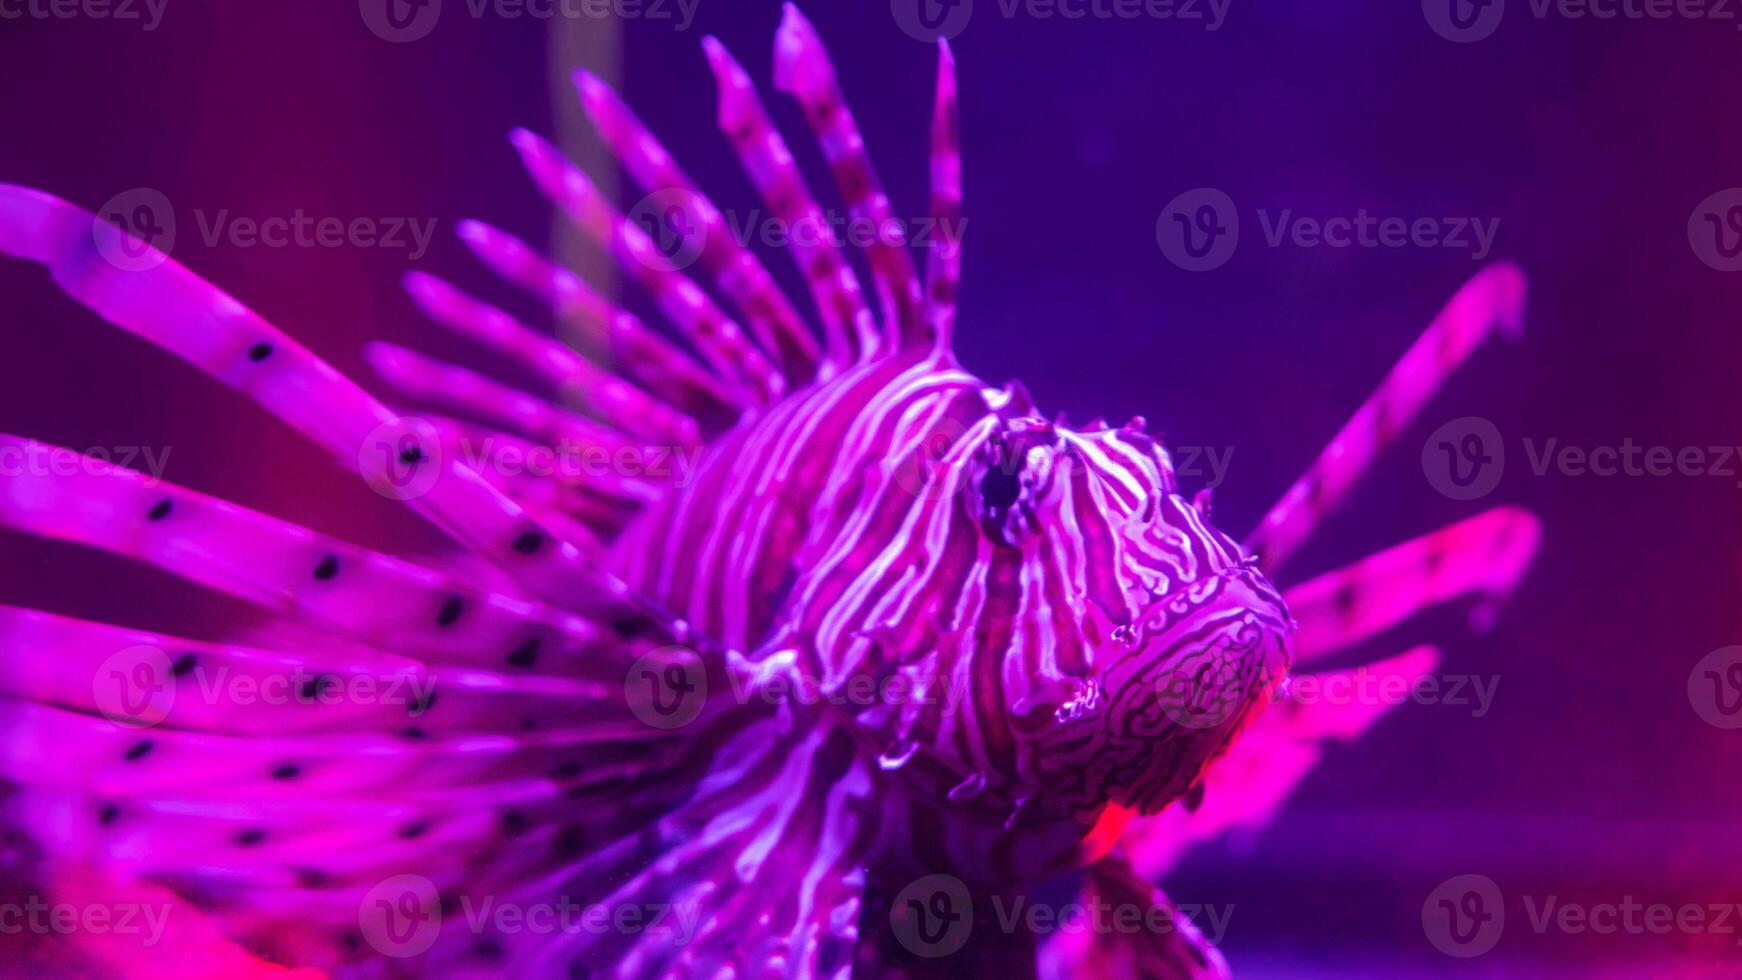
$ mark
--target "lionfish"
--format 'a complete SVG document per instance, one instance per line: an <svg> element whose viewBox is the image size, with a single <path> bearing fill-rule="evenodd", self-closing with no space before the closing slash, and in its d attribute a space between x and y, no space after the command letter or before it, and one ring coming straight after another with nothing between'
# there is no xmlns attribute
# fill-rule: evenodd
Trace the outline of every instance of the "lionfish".
<svg viewBox="0 0 1742 980"><path fill-rule="evenodd" d="M94 459L72 476L27 472L0 478L0 521L16 530L121 554L257 605L274 627L257 642L204 642L15 608L0 610L3 804L16 858L58 899L171 909L161 937L91 929L68 956L121 974L398 973L630 976L1222 975L1225 960L1154 883L1190 845L1266 821L1331 740L1354 738L1386 708L1289 700L1287 675L1375 637L1427 607L1473 594L1497 603L1530 564L1539 529L1530 514L1502 507L1282 590L1271 576L1488 334L1520 325L1524 283L1511 266L1489 267L1462 289L1243 544L1212 525L1208 492L1185 496L1167 450L1142 422L1077 428L1043 417L1020 384L989 387L953 357L962 202L954 57L940 42L931 149L931 211L945 237L923 257L883 234L864 248L875 306L740 63L707 37L721 126L768 209L796 230L789 243L822 327L816 333L715 207L612 91L586 72L576 76L583 107L635 183L691 230L692 264L670 256L545 140L521 130L512 139L537 187L651 297L669 324L652 326L507 232L470 221L458 229L471 253L579 333L571 347L427 274L407 277L411 298L432 320L530 368L555 394L532 394L399 348L370 348L387 383L447 414L400 415L241 304L122 229L37 190L0 186L0 252L45 264L63 290L111 321L233 386L449 534L471 558L452 567L391 557ZM775 35L774 86L798 101L852 216L882 229L893 217L818 34L790 4ZM526 450L559 445L700 452L691 480L619 472L531 474L467 462L461 444L478 436ZM1004 925L996 909L1064 882L1090 903L1158 911L1147 928L1035 931ZM1412 683L1435 668L1431 646L1355 668ZM202 696L201 683L295 679L283 699Z"/></svg>

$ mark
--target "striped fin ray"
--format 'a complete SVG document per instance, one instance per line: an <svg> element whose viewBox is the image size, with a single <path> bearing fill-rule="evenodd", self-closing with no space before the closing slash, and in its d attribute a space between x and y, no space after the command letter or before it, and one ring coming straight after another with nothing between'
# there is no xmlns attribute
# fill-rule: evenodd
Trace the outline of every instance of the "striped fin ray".
<svg viewBox="0 0 1742 980"><path fill-rule="evenodd" d="M912 257L905 243L892 243L885 232L898 226L890 200L881 188L862 136L841 92L833 63L814 27L791 2L783 4L783 17L775 39L775 87L798 100L832 170L850 212L877 231L866 251L884 318L884 332L892 349L922 346L932 343L922 311L919 285Z"/></svg>
<svg viewBox="0 0 1742 980"><path fill-rule="evenodd" d="M846 979L851 973L858 938L865 868L873 841L872 776L844 730L827 724L783 735L769 722L757 722L735 733L713 769L702 774L690 800L641 828L577 827L584 841L566 862L520 861L509 853L469 881L452 885L459 904L475 909L490 901L522 908L635 909L642 917L636 928L513 929L487 916L475 923L449 915L428 960L450 970L498 975L622 977L669 976L771 976Z"/></svg>
<svg viewBox="0 0 1742 980"><path fill-rule="evenodd" d="M718 86L718 125L735 147L746 174L774 215L789 228L788 247L808 283L824 327L827 362L837 368L873 356L881 344L873 316L867 307L858 275L846 259L780 132L774 127L746 71L714 36L702 41Z"/></svg>
<svg viewBox="0 0 1742 980"><path fill-rule="evenodd" d="M0 185L0 252L45 264L64 290L114 324L177 355L245 394L328 450L378 487L392 486L408 476L419 492L399 496L451 535L501 567L533 593L572 608L597 610L631 601L622 583L587 560L574 544L556 538L441 447L412 420L399 418L307 349L226 294L119 228L48 194L12 185ZM141 257L124 268L110 259L123 254ZM536 540L538 547L515 546Z"/></svg>
<svg viewBox="0 0 1742 980"><path fill-rule="evenodd" d="M746 333L714 300L662 254L650 235L611 205L590 180L551 144L527 130L516 129L510 139L530 176L543 194L565 214L572 223L615 257L618 268L654 298L665 315L693 345L718 376L737 388L737 404L745 409L777 399L786 391L786 382Z"/></svg>
<svg viewBox="0 0 1742 980"><path fill-rule="evenodd" d="M1259 556L1266 572L1274 573L1354 485L1380 451L1397 439L1446 379L1494 331L1513 336L1522 330L1526 284L1521 270L1505 263L1488 267L1463 286L1303 474L1271 508L1245 542L1247 550Z"/></svg>
<svg viewBox="0 0 1742 980"><path fill-rule="evenodd" d="M960 149L958 91L955 58L947 40L940 38L938 74L931 137L931 208L937 240L930 245L926 281L925 316L938 348L945 351L951 348L961 271L962 197L962 169Z"/></svg>
<svg viewBox="0 0 1742 980"><path fill-rule="evenodd" d="M1155 815L1133 819L1121 840L1121 847L1141 876L1152 881L1166 875L1189 850L1237 830L1258 830L1270 822L1302 780L1319 764L1331 744L1359 739L1383 717L1408 700L1359 699L1340 695L1343 690L1410 690L1432 674L1439 658L1435 647L1423 646L1363 666L1292 677L1287 695L1273 703L1226 753L1207 768L1194 792Z"/></svg>
<svg viewBox="0 0 1742 980"><path fill-rule="evenodd" d="M606 372L568 348L540 334L502 310L474 299L434 275L412 272L405 279L407 292L431 320L508 354L558 388L568 402L602 422L637 438L660 439L685 445L700 443L696 421L610 372Z"/></svg>
<svg viewBox="0 0 1742 980"><path fill-rule="evenodd" d="M1531 565L1541 537L1541 523L1530 513L1514 507L1500 507L1401 544L1285 590L1284 599L1300 624L1293 643L1297 664L1320 660L1379 634L1430 607L1474 593L1485 601L1478 609L1477 626L1493 622L1495 610L1517 586Z"/></svg>
<svg viewBox="0 0 1742 980"><path fill-rule="evenodd" d="M72 472L61 475L29 468L0 480L0 523L32 534L92 546L146 562L201 585L248 600L279 615L386 650L449 661L534 650L542 657L577 663L600 655L618 640L594 622L526 599L487 591L396 558L372 552L247 509L96 460L82 458ZM13 437L0 437L0 449L38 456L71 451Z"/></svg>
<svg viewBox="0 0 1742 980"><path fill-rule="evenodd" d="M610 148L642 191L656 198L682 200L687 219L701 221L699 254L695 256L723 291L744 313L757 340L782 368L788 387L799 388L814 378L819 354L816 340L755 254L738 242L716 206L708 199L614 91L597 77L583 70L574 76L581 103Z"/></svg>
<svg viewBox="0 0 1742 980"><path fill-rule="evenodd" d="M1144 928L1121 927L1059 930L1047 939L1039 954L1037 975L1042 980L1070 980L1077 977L1118 977L1124 980L1226 980L1231 975L1226 961L1191 919L1152 883L1153 876L1139 874L1122 858L1114 855L1087 868L1079 899L1085 909L1143 910ZM1153 916L1167 914L1159 924Z"/></svg>
<svg viewBox="0 0 1742 980"><path fill-rule="evenodd" d="M731 391L693 358L649 329L639 318L599 295L576 275L558 266L519 239L480 221L461 221L456 233L479 261L505 280L537 297L558 320L578 328L586 355L604 365L620 371L678 411L718 429L737 416Z"/></svg>

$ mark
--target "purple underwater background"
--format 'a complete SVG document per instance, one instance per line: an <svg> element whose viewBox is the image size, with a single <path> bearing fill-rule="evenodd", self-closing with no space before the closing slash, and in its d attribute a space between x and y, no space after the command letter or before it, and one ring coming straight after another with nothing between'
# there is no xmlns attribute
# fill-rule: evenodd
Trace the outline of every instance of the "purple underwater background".
<svg viewBox="0 0 1742 980"><path fill-rule="evenodd" d="M1436 637L1442 677L1475 682L1389 715L1363 740L1336 748L1266 831L1193 856L1166 884L1173 899L1228 911L1222 946L1237 977L1404 975L1742 975L1742 732L1689 692L1707 654L1742 642L1737 576L1742 520L1742 355L1742 276L1690 229L1715 193L1742 185L1742 134L1731 101L1742 36L1737 18L1597 18L1512 0L1493 35L1458 44L1433 29L1434 3L1229 4L1216 30L1199 19L1093 16L1117 4L1059 3L1088 17L1040 16L1054 4L982 0L958 36L967 219L958 351L964 365L994 383L1020 377L1042 405L1079 419L1142 415L1178 449L1206 449L1188 487L1216 481L1217 524L1244 532L1305 466L1458 287L1489 261L1516 261L1531 281L1524 338L1482 347L1290 567L1291 582L1502 503L1529 507L1545 525L1538 562L1489 633L1464 632L1469 605L1435 613L1383 642L1385 653ZM504 137L511 125L592 137L578 118L552 32L616 31L621 90L722 206L750 208L756 199L714 123L713 87L698 39L716 33L764 84L778 5L770 0L698 0L692 24L643 16L553 24L456 1L425 39L394 45L370 32L355 3L244 4L167 0L158 25L83 16L0 16L0 181L41 187L91 209L134 187L162 191L180 217L176 257L375 390L361 347L377 337L459 360L476 353L421 322L398 285L405 269L476 276L452 229L465 216L520 230L549 228L549 217ZM0 430L72 447L168 451L167 478L366 545L415 553L435 547L436 535L240 397L63 298L34 265L0 263ZM899 1L805 5L830 47L898 215L924 215L933 50L902 30ZM245 622L243 606L119 559L0 531L0 603L215 637ZM203 220L289 215L434 223L426 255L418 246L244 247L202 234ZM1442 881L1486 874L1505 894L1506 931L1491 953L1457 959L1437 950L1422 928L1423 903ZM1364 213L1452 230L1470 218L1495 231L1490 255L1479 245L1342 248L1265 235L1277 221ZM1219 269L1181 269L1157 243L1157 222L1177 196L1201 187L1224 191L1240 218L1239 245ZM1450 499L1423 470L1432 433L1467 416L1491 421L1506 450L1498 485L1479 501ZM1536 921L1550 901L1591 911L1632 902L1704 909L1708 928L1597 930ZM1534 460L1548 447L1660 447L1703 464L1663 475L1601 476ZM777 123L801 129L789 100L769 99Z"/></svg>

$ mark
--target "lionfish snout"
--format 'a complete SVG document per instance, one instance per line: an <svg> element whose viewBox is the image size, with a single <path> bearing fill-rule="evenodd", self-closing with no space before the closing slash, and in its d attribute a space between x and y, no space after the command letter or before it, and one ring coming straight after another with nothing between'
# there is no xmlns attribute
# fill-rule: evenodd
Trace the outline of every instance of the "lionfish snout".
<svg viewBox="0 0 1742 980"><path fill-rule="evenodd" d="M1068 798L1079 807L1111 802L1148 815L1190 791L1205 768L1271 700L1289 669L1291 620L1280 595L1261 573L1238 564L1155 599L1128 625L1114 630L1097 653L1093 676L1053 710L1053 725L1040 742Z"/></svg>
<svg viewBox="0 0 1742 980"><path fill-rule="evenodd" d="M1204 768L1267 703L1288 669L1292 621L1280 595L1241 548L1210 523L1206 507L1183 496L1165 448L1136 422L1116 429L1100 425L1082 431L1026 413L990 424L972 454L965 507L989 545L985 577L964 584L1012 614L1009 628L986 632L980 644L1006 652L1002 689L1010 701L1011 731L1029 759L1030 784L1054 810L1086 813L1110 802L1152 813L1189 790Z"/></svg>

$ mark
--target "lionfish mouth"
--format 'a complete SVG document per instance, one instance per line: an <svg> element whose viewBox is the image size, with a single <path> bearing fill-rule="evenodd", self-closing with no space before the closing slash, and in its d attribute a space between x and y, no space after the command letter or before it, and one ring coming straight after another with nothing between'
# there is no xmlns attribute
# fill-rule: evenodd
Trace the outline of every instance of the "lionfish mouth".
<svg viewBox="0 0 1742 980"><path fill-rule="evenodd" d="M1204 770L1276 695L1290 664L1288 638L1294 626L1281 596L1262 573L1240 564L1170 592L1145 607L1131 625L1115 632L1089 691L1093 694L1068 701L1054 713L1059 725L1049 740L1059 771L1081 774L1072 792L1090 803L1112 802L1147 815L1189 792Z"/></svg>

